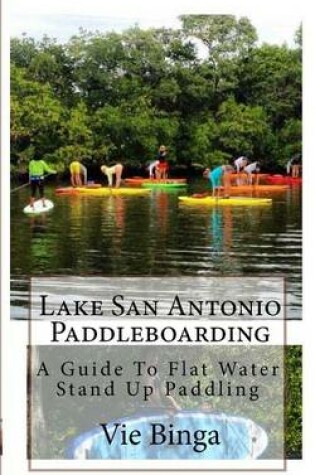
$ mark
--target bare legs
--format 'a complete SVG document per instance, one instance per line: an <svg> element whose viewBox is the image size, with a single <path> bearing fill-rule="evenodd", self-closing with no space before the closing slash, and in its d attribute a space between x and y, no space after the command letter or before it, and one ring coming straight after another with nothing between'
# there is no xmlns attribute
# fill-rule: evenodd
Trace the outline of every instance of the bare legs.
<svg viewBox="0 0 315 475"><path fill-rule="evenodd" d="M74 187L80 187L82 186L82 182L80 173L72 173L71 176L70 181L71 179L71 185Z"/></svg>
<svg viewBox="0 0 315 475"><path fill-rule="evenodd" d="M223 185L224 197L229 197L230 195L231 182L230 175L229 173L224 173L223 176Z"/></svg>
<svg viewBox="0 0 315 475"><path fill-rule="evenodd" d="M121 181L123 169L123 165L121 164L117 164L116 167L116 188L119 188L121 184Z"/></svg>
<svg viewBox="0 0 315 475"><path fill-rule="evenodd" d="M292 178L298 178L300 174L300 165L292 165Z"/></svg>

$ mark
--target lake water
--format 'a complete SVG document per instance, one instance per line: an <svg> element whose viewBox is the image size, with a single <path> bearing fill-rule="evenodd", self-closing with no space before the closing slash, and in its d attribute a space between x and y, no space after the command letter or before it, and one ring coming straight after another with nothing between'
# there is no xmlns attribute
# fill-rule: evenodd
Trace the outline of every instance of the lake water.
<svg viewBox="0 0 315 475"><path fill-rule="evenodd" d="M274 198L271 206L255 207L191 207L179 204L178 195L206 190L205 182L196 181L185 191L155 191L147 196L112 196L106 197L84 196L56 196L52 187L48 187L46 196L54 201L55 207L50 213L35 217L26 216L22 211L28 200L29 190L25 189L11 194L11 318L27 318L28 292L28 280L31 275L81 275L94 273L109 276L273 276L286 276L287 282L288 318L301 318L301 290L302 239L301 224L301 189L295 186L283 192L262 195Z"/></svg>

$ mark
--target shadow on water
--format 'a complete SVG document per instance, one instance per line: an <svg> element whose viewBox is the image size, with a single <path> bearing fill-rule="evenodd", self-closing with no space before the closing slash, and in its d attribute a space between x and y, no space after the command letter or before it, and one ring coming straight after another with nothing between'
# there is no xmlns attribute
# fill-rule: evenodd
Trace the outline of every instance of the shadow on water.
<svg viewBox="0 0 315 475"><path fill-rule="evenodd" d="M203 182L196 182L185 191L154 191L148 196L55 196L53 188L47 189L47 196L55 201L55 209L44 215L33 217L25 216L22 211L27 201L28 191L24 190L11 196L11 288L12 318L27 318L28 286L28 276L100 274L109 276L132 275L176 276L185 275L201 275L205 276L224 275L285 276L287 280L289 318L301 318L301 237L301 189L297 187L272 195L273 206L248 208L226 207L200 207L196 208L178 204L178 195L201 191L205 186Z"/></svg>

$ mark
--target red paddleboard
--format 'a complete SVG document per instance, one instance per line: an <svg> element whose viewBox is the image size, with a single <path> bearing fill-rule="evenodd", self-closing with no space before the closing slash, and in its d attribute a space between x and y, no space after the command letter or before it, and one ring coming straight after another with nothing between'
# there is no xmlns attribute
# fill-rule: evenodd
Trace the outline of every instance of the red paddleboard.
<svg viewBox="0 0 315 475"><path fill-rule="evenodd" d="M297 185L302 184L302 177L294 178L290 176L276 175L269 175L266 179L267 182L271 184L278 184Z"/></svg>

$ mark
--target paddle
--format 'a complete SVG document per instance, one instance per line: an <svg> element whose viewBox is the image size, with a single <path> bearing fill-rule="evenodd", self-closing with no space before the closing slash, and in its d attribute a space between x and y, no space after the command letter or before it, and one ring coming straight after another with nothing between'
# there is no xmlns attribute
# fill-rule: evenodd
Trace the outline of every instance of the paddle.
<svg viewBox="0 0 315 475"><path fill-rule="evenodd" d="M12 193L16 191L20 190L30 185L30 182L28 182L11 190L10 193ZM50 173L44 176L44 179L48 177L48 176L55 175L56 175L55 171L54 173Z"/></svg>

